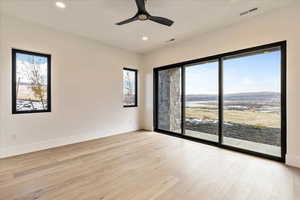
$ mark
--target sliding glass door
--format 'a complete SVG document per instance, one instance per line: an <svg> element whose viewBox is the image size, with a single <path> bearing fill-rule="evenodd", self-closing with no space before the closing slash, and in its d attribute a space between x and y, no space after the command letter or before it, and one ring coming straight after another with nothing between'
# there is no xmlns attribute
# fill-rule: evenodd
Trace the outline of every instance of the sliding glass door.
<svg viewBox="0 0 300 200"><path fill-rule="evenodd" d="M281 48L274 48L232 56L225 57L223 61L223 89L224 93L223 100L223 117L224 121L223 126L223 143L230 146L257 152L275 156L281 156Z"/></svg>
<svg viewBox="0 0 300 200"><path fill-rule="evenodd" d="M184 138L208 143L213 145L280 161L285 161L286 147L286 41L223 54L154 69L154 109L154 126L156 131Z"/></svg>
<svg viewBox="0 0 300 200"><path fill-rule="evenodd" d="M218 111L219 107L218 100L218 83L219 85L218 76L218 69L219 65L218 60L214 60L205 62L185 66L185 121L185 135L193 137L210 141L218 142L219 122Z"/></svg>

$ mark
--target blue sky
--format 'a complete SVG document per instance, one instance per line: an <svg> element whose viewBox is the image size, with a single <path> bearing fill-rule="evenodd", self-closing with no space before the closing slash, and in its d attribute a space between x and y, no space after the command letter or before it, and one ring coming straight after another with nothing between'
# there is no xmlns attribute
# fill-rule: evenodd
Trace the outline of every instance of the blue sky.
<svg viewBox="0 0 300 200"><path fill-rule="evenodd" d="M225 60L224 63L224 93L227 94L231 93L271 91L272 92L280 92L280 62L281 58L280 51L275 51L267 53L244 57ZM196 65L186 68L186 94L218 94L218 62L211 63Z"/></svg>
<svg viewBox="0 0 300 200"><path fill-rule="evenodd" d="M22 61L31 63L32 62L32 58L33 58L35 63L40 64L45 64L47 62L47 58L46 57L36 56L29 55L21 53L17 53L16 56L16 57L18 61Z"/></svg>

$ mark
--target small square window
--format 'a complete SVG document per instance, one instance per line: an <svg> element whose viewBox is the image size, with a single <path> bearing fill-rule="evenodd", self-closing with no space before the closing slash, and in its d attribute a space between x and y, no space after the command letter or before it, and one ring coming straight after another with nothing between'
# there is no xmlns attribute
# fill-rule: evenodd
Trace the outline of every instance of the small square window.
<svg viewBox="0 0 300 200"><path fill-rule="evenodd" d="M123 106L126 107L137 107L137 100L138 102L137 93L137 87L138 83L137 78L137 70L133 69L124 68L123 71Z"/></svg>

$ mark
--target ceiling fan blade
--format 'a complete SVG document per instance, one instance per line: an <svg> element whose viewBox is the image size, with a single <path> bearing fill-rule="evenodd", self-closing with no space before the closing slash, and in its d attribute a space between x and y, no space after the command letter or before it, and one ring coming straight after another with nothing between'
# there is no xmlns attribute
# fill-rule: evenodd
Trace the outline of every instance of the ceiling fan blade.
<svg viewBox="0 0 300 200"><path fill-rule="evenodd" d="M171 20L166 18L154 16L150 16L149 19L152 21L159 23L163 25L169 26L173 26L171 25L175 22Z"/></svg>
<svg viewBox="0 0 300 200"><path fill-rule="evenodd" d="M135 0L137 5L138 11L140 12L143 11L141 12L146 12L145 4L145 0Z"/></svg>
<svg viewBox="0 0 300 200"><path fill-rule="evenodd" d="M115 24L118 25L122 25L130 23L139 19L135 16L131 18Z"/></svg>

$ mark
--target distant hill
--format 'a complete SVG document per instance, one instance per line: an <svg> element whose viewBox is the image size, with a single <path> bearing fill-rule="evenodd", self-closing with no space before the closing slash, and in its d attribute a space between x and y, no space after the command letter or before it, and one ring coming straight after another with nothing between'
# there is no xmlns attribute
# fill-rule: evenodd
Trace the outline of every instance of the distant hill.
<svg viewBox="0 0 300 200"><path fill-rule="evenodd" d="M279 102L280 100L280 93L276 92L251 92L247 93L238 93L228 94L224 95L224 100L227 101L249 101L268 102ZM218 99L218 95L213 95L207 94L209 95L203 94L199 95L187 95L186 97L186 101L217 101Z"/></svg>

